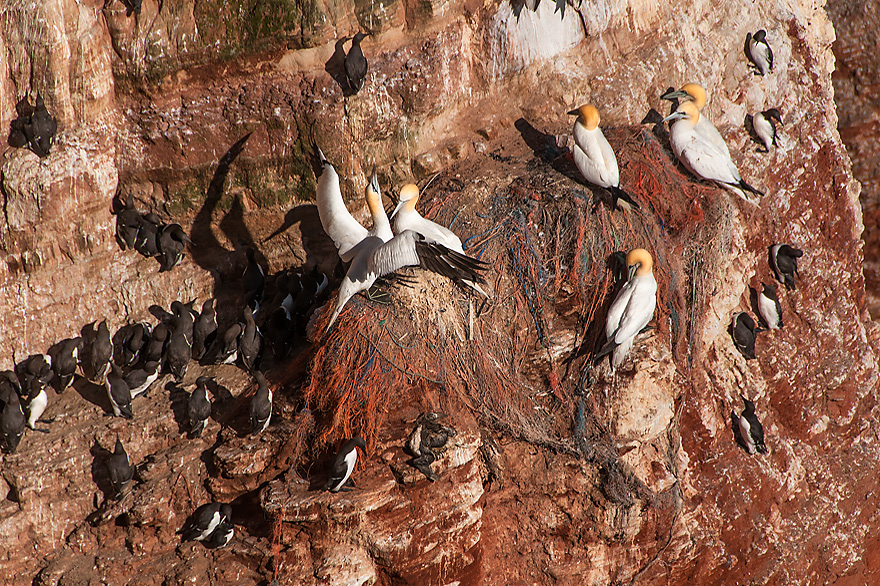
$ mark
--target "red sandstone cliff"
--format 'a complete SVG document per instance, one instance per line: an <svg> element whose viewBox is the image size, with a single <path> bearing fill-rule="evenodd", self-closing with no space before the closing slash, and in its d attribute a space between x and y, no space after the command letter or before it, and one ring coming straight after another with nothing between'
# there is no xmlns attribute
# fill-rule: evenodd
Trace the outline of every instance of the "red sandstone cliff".
<svg viewBox="0 0 880 586"><path fill-rule="evenodd" d="M236 313L244 243L255 243L272 272L294 265L334 269L333 245L320 233L306 151L315 137L340 171L351 209L358 210L366 172L376 164L386 192L441 172L426 190L423 211L473 239L469 250L489 260L492 301L479 317L476 304L443 280L419 275L413 288L392 291L393 306L354 300L335 335L312 347L302 341L289 361L268 366L276 395L275 423L260 437L245 436L251 379L235 366L191 368L183 387L207 373L230 391L200 440L186 439L181 388L164 378L146 399L135 400L133 422L112 418L102 389L85 382L50 400L48 434L28 432L18 452L0 462L0 569L15 584L171 584L194 583L371 584L732 584L866 584L877 580L877 331L867 311L859 188L839 136L832 83L834 32L822 6L794 2L770 8L745 2L684 9L637 2L568 8L564 20L546 3L515 18L508 3L394 1L389 3L203 2L144 2L140 14L127 16L123 3L79 4L62 0L5 6L0 23L0 127L8 128L20 97L40 91L60 124L50 157L8 147L2 154L2 306L0 355L6 367L105 316L113 328L147 317L150 304L225 295L221 320ZM664 89L697 80L710 89L707 112L725 137L744 177L768 193L758 208L691 178L673 162L663 135L638 123ZM574 350L595 344L613 284L608 255L638 245L653 251L661 287L656 318L617 377ZM564 152L571 121L564 113L583 102L595 103L621 164L621 182L644 206L637 212L615 212L576 180ZM735 310L751 310L748 290L771 278L766 249L778 241L804 248L798 290L780 293L786 328L758 336L757 360L747 361L735 350L726 329ZM166 219L180 220L195 241L181 267L159 275L157 263L115 245L111 200L118 190ZM431 484L407 464L403 444L420 410L442 410L459 433L435 468L441 479ZM176 532L193 508L211 499L233 502L237 536L225 550L180 543ZM369 437L354 492L332 495L313 491L337 439L355 430ZM374 31L363 45L371 70L363 91L347 98L334 77L334 42L360 28ZM100 460L118 434L140 469L141 480L121 501L104 507L108 484ZM770 454L750 457L735 443L730 419L742 393L756 402ZM776 106L785 119L778 148L769 156L758 153L743 125L744 115ZM749 72L742 50L745 33L766 28L777 59L774 74L761 78ZM252 132L237 157L228 149Z"/></svg>

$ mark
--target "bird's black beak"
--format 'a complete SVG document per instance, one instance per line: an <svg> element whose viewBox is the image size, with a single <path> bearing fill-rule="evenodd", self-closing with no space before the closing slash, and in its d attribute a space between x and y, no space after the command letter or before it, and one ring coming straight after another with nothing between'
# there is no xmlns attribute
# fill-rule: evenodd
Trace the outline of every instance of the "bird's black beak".
<svg viewBox="0 0 880 586"><path fill-rule="evenodd" d="M675 99L691 99L690 95L686 92L681 90L677 90L673 91L668 91L661 95L661 99L671 101Z"/></svg>
<svg viewBox="0 0 880 586"><path fill-rule="evenodd" d="M636 272L641 265L641 264L642 263L638 262L628 267L628 277L627 282L631 281L634 277L636 273Z"/></svg>
<svg viewBox="0 0 880 586"><path fill-rule="evenodd" d="M684 118L688 117L687 113L680 111L676 111L671 114L662 120L662 122L667 122L673 120Z"/></svg>
<svg viewBox="0 0 880 586"><path fill-rule="evenodd" d="M566 113L569 115L579 115L579 111L576 109L574 109Z"/></svg>

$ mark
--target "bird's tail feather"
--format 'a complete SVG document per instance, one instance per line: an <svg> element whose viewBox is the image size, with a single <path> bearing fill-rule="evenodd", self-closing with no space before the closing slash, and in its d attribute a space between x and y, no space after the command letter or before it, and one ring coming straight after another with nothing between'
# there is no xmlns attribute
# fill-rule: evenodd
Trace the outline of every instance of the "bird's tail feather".
<svg viewBox="0 0 880 586"><path fill-rule="evenodd" d="M737 186L758 196L762 198L765 194L759 190L747 184L744 180L740 179L739 183Z"/></svg>
<svg viewBox="0 0 880 586"><path fill-rule="evenodd" d="M616 186L612 186L607 189L611 194L613 198L612 210L617 210L617 203L619 199L624 201L635 208L640 208L640 207L630 194Z"/></svg>

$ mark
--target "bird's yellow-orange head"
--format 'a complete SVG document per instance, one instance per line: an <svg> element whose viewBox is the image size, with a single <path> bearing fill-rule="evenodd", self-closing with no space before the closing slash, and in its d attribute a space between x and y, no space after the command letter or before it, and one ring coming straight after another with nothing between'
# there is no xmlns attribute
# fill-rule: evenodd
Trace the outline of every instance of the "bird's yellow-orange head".
<svg viewBox="0 0 880 586"><path fill-rule="evenodd" d="M374 170L370 181L365 188L365 196L368 207L373 215L377 214L380 210L384 211L382 204L382 198L376 174Z"/></svg>
<svg viewBox="0 0 880 586"><path fill-rule="evenodd" d="M677 110L685 113L692 123L695 124L698 122L700 115L699 106L694 102L684 102L679 105Z"/></svg>
<svg viewBox="0 0 880 586"><path fill-rule="evenodd" d="M598 126L600 118L597 108L589 104L585 104L574 110L568 113L570 114L578 116L578 121L588 130L595 130Z"/></svg>
<svg viewBox="0 0 880 586"><path fill-rule="evenodd" d="M419 188L414 184L407 184L400 189L399 199L403 209L414 210L419 198Z"/></svg>
<svg viewBox="0 0 880 586"><path fill-rule="evenodd" d="M705 89L697 83L687 83L680 89L689 95L700 111L705 107L707 100L707 95Z"/></svg>
<svg viewBox="0 0 880 586"><path fill-rule="evenodd" d="M653 259L650 253L646 249L638 248L630 251L627 255L627 266L631 267L635 265L639 265L635 273L638 276L644 276L652 273Z"/></svg>

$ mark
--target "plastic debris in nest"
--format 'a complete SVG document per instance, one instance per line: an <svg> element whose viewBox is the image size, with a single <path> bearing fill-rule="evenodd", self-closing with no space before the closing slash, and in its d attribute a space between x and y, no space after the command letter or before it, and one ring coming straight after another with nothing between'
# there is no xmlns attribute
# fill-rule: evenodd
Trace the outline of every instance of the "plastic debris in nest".
<svg viewBox="0 0 880 586"><path fill-rule="evenodd" d="M388 411L426 393L438 399L437 407L450 413L465 404L492 426L517 437L563 451L577 451L570 398L581 393L579 371L560 366L562 348L557 338L560 327L575 332L586 357L604 341L604 318L620 280L615 276L615 254L643 246L654 256L659 302L654 322L663 339L671 340L675 359L686 366L690 344L683 343L702 297L695 288L695 273L702 270L703 206L720 192L686 177L650 133L629 128L616 131L616 143L624 134L622 183L644 207L614 215L604 205L593 205L590 190L546 164L525 168L513 181L487 188L442 177L423 193L426 215L445 225L455 224L462 235L466 252L494 264L486 276L493 297L483 315L476 317L475 300L443 278L408 269L417 280L412 289L393 290L386 305L358 295L346 308L332 331L315 345L310 376L302 395L318 422L318 449L359 434L373 446ZM320 337L328 318L322 315L316 327Z"/></svg>
<svg viewBox="0 0 880 586"><path fill-rule="evenodd" d="M412 271L413 287L390 290L391 303L381 304L358 295L341 315L330 332L316 343L311 366L311 376L303 388L303 398L318 420L319 428L315 449L322 450L343 438L360 435L373 446L384 421L390 410L403 408L424 399L450 414L467 407L515 435L560 449L575 450L562 433L553 430L547 413L535 410L534 391L523 377L521 367L529 352L498 333L498 324L475 315L481 299L468 296L449 281L426 272ZM322 314L316 330L322 332L328 318Z"/></svg>

